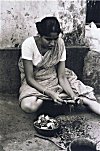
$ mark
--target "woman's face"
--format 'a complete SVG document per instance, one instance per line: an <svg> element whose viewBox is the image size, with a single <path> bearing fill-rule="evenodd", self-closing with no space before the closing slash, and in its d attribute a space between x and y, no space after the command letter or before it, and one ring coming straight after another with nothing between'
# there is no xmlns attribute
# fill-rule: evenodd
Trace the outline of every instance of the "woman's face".
<svg viewBox="0 0 100 151"><path fill-rule="evenodd" d="M42 36L42 46L49 49L52 49L55 45L59 35L56 33L51 33L49 37L47 36Z"/></svg>

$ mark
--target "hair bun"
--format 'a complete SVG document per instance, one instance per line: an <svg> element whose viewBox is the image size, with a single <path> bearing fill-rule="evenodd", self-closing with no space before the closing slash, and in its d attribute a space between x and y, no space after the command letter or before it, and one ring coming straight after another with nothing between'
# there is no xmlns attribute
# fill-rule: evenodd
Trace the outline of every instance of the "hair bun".
<svg viewBox="0 0 100 151"><path fill-rule="evenodd" d="M43 33L42 28L42 23L40 22L36 22L36 27L37 29L39 34L42 35L43 34L42 31Z"/></svg>

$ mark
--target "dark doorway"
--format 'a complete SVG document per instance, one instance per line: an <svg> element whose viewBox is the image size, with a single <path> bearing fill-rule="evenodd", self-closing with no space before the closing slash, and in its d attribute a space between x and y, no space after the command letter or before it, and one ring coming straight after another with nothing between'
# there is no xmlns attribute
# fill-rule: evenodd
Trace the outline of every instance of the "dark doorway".
<svg viewBox="0 0 100 151"><path fill-rule="evenodd" d="M86 24L87 24L93 21L97 26L98 27L100 28L100 1L98 0L87 0L87 4L86 17Z"/></svg>

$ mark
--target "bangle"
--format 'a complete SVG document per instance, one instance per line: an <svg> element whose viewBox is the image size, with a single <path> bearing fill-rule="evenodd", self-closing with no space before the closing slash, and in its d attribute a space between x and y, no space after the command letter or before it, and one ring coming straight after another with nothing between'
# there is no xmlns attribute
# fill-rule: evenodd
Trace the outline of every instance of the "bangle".
<svg viewBox="0 0 100 151"><path fill-rule="evenodd" d="M48 89L46 87L43 91L43 95L45 95L45 91Z"/></svg>

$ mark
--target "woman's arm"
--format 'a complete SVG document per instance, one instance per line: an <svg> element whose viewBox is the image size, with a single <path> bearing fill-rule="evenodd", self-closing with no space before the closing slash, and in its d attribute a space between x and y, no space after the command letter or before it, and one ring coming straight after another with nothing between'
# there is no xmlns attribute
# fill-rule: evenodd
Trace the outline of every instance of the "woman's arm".
<svg viewBox="0 0 100 151"><path fill-rule="evenodd" d="M58 94L50 90L46 89L45 88L45 87L40 84L34 79L33 66L32 61L24 59L23 58L24 72L25 70L26 81L28 85L38 90L39 92L44 93L52 98L55 102L59 103L63 101L59 96Z"/></svg>
<svg viewBox="0 0 100 151"><path fill-rule="evenodd" d="M42 93L43 93L44 89L43 86L38 83L34 78L33 69L33 65L31 60L29 60L23 59L24 71L25 71L26 81L28 85L35 88Z"/></svg>
<svg viewBox="0 0 100 151"><path fill-rule="evenodd" d="M71 87L69 81L68 81L66 76L65 75L65 61L60 61L58 65L57 71L58 73L59 84L60 84L65 92L74 100L75 100L77 96L76 96Z"/></svg>

